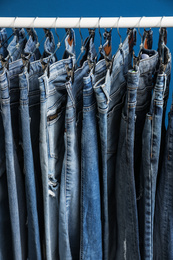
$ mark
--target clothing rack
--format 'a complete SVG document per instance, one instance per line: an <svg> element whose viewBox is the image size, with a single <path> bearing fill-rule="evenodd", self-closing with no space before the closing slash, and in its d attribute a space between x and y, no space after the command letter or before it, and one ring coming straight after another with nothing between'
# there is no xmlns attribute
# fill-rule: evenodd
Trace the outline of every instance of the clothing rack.
<svg viewBox="0 0 173 260"><path fill-rule="evenodd" d="M50 18L30 17L26 18L18 17L0 17L0 27L9 28L22 28L20 27L27 28L136 28L146 28L150 27L154 28L159 27L173 27L173 16L152 17L148 17L142 16L144 17L107 17L95 18L87 17L89 18L84 17L74 18L59 18L61 17L54 18Z"/></svg>

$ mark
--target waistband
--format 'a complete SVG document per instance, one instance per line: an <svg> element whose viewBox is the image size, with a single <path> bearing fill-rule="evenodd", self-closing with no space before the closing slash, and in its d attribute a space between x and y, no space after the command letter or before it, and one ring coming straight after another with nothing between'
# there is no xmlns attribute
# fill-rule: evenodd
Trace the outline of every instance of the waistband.
<svg viewBox="0 0 173 260"><path fill-rule="evenodd" d="M139 63L139 68L140 74L142 74L147 73L147 72L156 70L156 69L158 62L159 56L157 51L154 50L150 50L144 49L143 48L142 53L148 54L146 55L149 55L149 57L145 59L140 60Z"/></svg>
<svg viewBox="0 0 173 260"><path fill-rule="evenodd" d="M48 78L46 73L45 73L40 77L38 78L40 85L40 90L45 92L47 98L50 92L55 89L55 84L54 86L53 82L58 76L62 76L64 74L65 79L66 79L67 75L67 69L66 67L72 68L72 67L74 63L74 57L69 57L69 58L58 61L50 65L50 77ZM61 84L64 84L64 89L65 87L65 81L64 79L64 83ZM57 80L58 82L58 79Z"/></svg>
<svg viewBox="0 0 173 260"><path fill-rule="evenodd" d="M9 99L9 86L8 77L7 73L8 73L6 69L4 69L2 73L0 75L0 95L2 100L5 99Z"/></svg>
<svg viewBox="0 0 173 260"><path fill-rule="evenodd" d="M89 68L88 61L86 61L84 62L82 67L77 69L74 73L74 82L72 83L70 79L68 82L65 83L65 84L67 91L71 99L71 100L70 104L72 102L74 106L75 104L75 100L79 91L83 88L83 79L87 74L89 72Z"/></svg>

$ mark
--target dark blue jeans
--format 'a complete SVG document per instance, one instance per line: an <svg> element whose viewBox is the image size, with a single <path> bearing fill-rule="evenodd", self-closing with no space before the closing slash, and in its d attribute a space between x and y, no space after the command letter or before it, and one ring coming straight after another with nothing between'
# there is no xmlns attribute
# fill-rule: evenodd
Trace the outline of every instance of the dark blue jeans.
<svg viewBox="0 0 173 260"><path fill-rule="evenodd" d="M13 251L13 259L17 260L18 259L22 260L26 258L26 241L25 237L26 231L26 220L24 200L24 192L23 187L22 176L19 165L17 156L17 152L15 144L13 137L11 117L10 103L9 90L9 78L5 70L4 73L0 75L1 102L1 111L3 123L5 143L6 172L7 180L8 191L9 205L11 226L12 238L12 248L10 255L11 255Z"/></svg>
<svg viewBox="0 0 173 260"><path fill-rule="evenodd" d="M30 120L34 120L34 118L30 116L29 105L29 76L27 71L20 75L19 79L20 93L20 113L21 119L22 137L23 151L24 159L25 179L26 201L27 208L28 236L28 259L42 259L41 254L41 250L40 235L38 215L37 206L36 186L35 179L36 179L34 165L34 161L33 156L31 139ZM37 108L37 104L31 102L31 96L30 98L30 106ZM30 94L36 94L33 89ZM35 108L35 116L38 114ZM32 101L36 101L36 98Z"/></svg>
<svg viewBox="0 0 173 260"><path fill-rule="evenodd" d="M153 259L162 260L169 260L173 259L173 104L169 114L169 120L168 127L164 141L165 141L165 145L162 162L160 174L158 181L156 197L154 223L154 248Z"/></svg>
<svg viewBox="0 0 173 260"><path fill-rule="evenodd" d="M65 151L62 170L61 174L60 195L59 220L60 225L59 230L60 255L60 259L65 259L69 260L74 259L79 259L80 245L80 186L81 180L80 176L81 168L81 139L82 119L83 99L82 101L83 85L83 77L87 76L89 70L88 61L85 61L82 67L76 70L74 76L74 81L72 84L71 80L65 83L67 92L67 102L65 116L65 124L64 137Z"/></svg>
<svg viewBox="0 0 173 260"><path fill-rule="evenodd" d="M115 245L116 249L115 259L133 259L137 260L140 259L139 242L138 221L137 210L136 195L134 173L134 144L135 122L135 112L137 96L137 90L139 82L139 70L135 71L129 70L127 80L127 92L126 97L125 104L123 108L120 126L119 138L117 154L115 177L115 207L116 217L115 221L116 225L116 241Z"/></svg>
<svg viewBox="0 0 173 260"><path fill-rule="evenodd" d="M158 74L156 84L154 88L153 94L151 102L150 109L146 116L145 123L142 136L142 151L141 170L140 174L141 182L141 195L138 201L138 206L139 224L141 245L141 259L153 259L153 232L154 218L155 204L156 184L158 169L160 151L161 137L162 122L163 110L163 97L166 81L166 74Z"/></svg>
<svg viewBox="0 0 173 260"><path fill-rule="evenodd" d="M83 112L82 129L81 152L81 193L80 197L81 203L81 209L80 211L81 215L80 254L80 259L84 260L95 259L102 259L102 237L101 214L100 185L99 166L99 161L98 130L96 114L96 101L93 89L93 75L91 72L88 77L84 77L83 96Z"/></svg>

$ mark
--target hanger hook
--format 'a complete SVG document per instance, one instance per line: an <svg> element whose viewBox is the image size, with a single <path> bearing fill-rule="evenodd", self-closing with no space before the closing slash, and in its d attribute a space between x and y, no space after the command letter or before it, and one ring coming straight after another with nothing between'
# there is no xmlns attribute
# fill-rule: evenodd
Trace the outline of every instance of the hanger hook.
<svg viewBox="0 0 173 260"><path fill-rule="evenodd" d="M15 17L13 22L13 26L12 27L14 31L15 29L15 22L17 18L18 17Z"/></svg>
<svg viewBox="0 0 173 260"><path fill-rule="evenodd" d="M122 43L122 39L121 35L119 31L119 22L122 17L121 16L118 18L117 25L117 31L120 38L120 46Z"/></svg>
<svg viewBox="0 0 173 260"><path fill-rule="evenodd" d="M59 18L58 16L55 21L55 34L57 35L58 39L57 48L59 49L61 45L60 39L58 34L57 31L56 25L57 21Z"/></svg>
<svg viewBox="0 0 173 260"><path fill-rule="evenodd" d="M100 29L100 24L101 16L98 21L98 27L100 38L100 44L99 48L102 49L102 35Z"/></svg>
<svg viewBox="0 0 173 260"><path fill-rule="evenodd" d="M81 53L83 53L85 49L84 45L83 44L83 37L81 31L81 27L80 26L82 17L80 17L79 24L79 31L81 39Z"/></svg>
<svg viewBox="0 0 173 260"><path fill-rule="evenodd" d="M34 31L35 28L35 21L37 18L36 16L33 21L33 26L32 27Z"/></svg>
<svg viewBox="0 0 173 260"><path fill-rule="evenodd" d="M161 32L162 24L163 18L166 16L162 16L160 20L160 27L159 31Z"/></svg>
<svg viewBox="0 0 173 260"><path fill-rule="evenodd" d="M143 37L140 31L140 26L141 20L146 16L141 16L143 17L140 17L138 24L138 32L141 38L141 44L142 42Z"/></svg>

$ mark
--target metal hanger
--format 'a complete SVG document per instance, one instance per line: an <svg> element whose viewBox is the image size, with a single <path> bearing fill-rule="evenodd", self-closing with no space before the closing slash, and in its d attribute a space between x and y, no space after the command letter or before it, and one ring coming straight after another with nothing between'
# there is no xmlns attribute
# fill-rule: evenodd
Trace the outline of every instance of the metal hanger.
<svg viewBox="0 0 173 260"><path fill-rule="evenodd" d="M121 16L120 16L117 22L117 32L120 38L119 50L121 47L122 49L122 37L119 31L119 22L121 18Z"/></svg>

